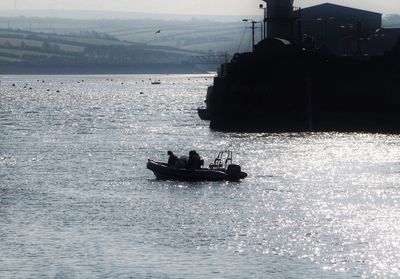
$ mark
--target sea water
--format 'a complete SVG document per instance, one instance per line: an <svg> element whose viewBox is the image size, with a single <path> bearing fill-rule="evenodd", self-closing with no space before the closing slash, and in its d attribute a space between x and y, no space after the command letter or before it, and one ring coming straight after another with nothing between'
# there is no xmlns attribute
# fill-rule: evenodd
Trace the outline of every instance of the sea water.
<svg viewBox="0 0 400 279"><path fill-rule="evenodd" d="M400 135L348 133L241 134L216 132L209 129L209 123L198 118L196 108L203 105L207 87L212 84L212 75L136 75L110 76L2 76L0 86L0 278L163 278L230 278L400 278ZM234 150L234 162L240 164L249 177L240 182L207 182L193 183L156 180L152 172L146 169L147 159L167 160L167 151L171 150L178 155L186 155L194 148L209 165L220 150ZM162 84L152 85L151 80L160 80Z"/></svg>

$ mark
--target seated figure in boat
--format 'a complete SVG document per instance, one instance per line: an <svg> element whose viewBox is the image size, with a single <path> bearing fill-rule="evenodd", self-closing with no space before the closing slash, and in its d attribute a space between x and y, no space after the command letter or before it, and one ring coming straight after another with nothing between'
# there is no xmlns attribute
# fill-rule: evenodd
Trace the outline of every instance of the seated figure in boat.
<svg viewBox="0 0 400 279"><path fill-rule="evenodd" d="M189 159L186 168L192 170L200 169L204 162L201 158L199 154L195 151L193 150L189 152Z"/></svg>
<svg viewBox="0 0 400 279"><path fill-rule="evenodd" d="M170 167L174 167L176 163L177 163L179 159L178 158L172 151L168 151L167 154L169 155L168 162L168 166Z"/></svg>
<svg viewBox="0 0 400 279"><path fill-rule="evenodd" d="M177 161L173 167L179 169L183 169L187 168L188 163L188 159L187 156L181 156Z"/></svg>

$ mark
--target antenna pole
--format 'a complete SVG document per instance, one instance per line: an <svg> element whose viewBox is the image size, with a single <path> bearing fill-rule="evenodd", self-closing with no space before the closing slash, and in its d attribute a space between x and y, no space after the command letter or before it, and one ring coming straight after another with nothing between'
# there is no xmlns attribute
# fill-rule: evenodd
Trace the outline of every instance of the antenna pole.
<svg viewBox="0 0 400 279"><path fill-rule="evenodd" d="M254 21L250 22L252 23L252 49L254 52L255 40L255 26L256 22Z"/></svg>

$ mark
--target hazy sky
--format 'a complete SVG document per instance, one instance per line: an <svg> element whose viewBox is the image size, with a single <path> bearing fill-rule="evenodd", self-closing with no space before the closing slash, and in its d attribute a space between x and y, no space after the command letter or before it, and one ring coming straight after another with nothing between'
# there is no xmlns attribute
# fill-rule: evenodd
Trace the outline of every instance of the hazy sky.
<svg viewBox="0 0 400 279"><path fill-rule="evenodd" d="M17 9L61 9L84 10L121 11L155 13L186 14L234 15L262 14L258 7L259 4L264 2L257 0L161 0L0 0L0 10L14 10L15 2ZM308 0L295 0L295 6L304 7L327 2L385 13L396 13L400 14L400 0L332 0L328 1Z"/></svg>

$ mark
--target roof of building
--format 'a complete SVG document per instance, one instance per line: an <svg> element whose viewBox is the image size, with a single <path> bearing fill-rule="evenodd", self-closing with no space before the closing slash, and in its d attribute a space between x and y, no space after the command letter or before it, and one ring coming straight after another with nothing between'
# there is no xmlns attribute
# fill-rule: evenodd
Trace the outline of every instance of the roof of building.
<svg viewBox="0 0 400 279"><path fill-rule="evenodd" d="M302 8L302 12L309 10L324 8L325 9L333 9L342 10L346 9L346 10L358 13L367 13L371 14L382 15L382 13L375 12L359 9L346 6L343 6L330 3L325 3L321 4L305 8Z"/></svg>

